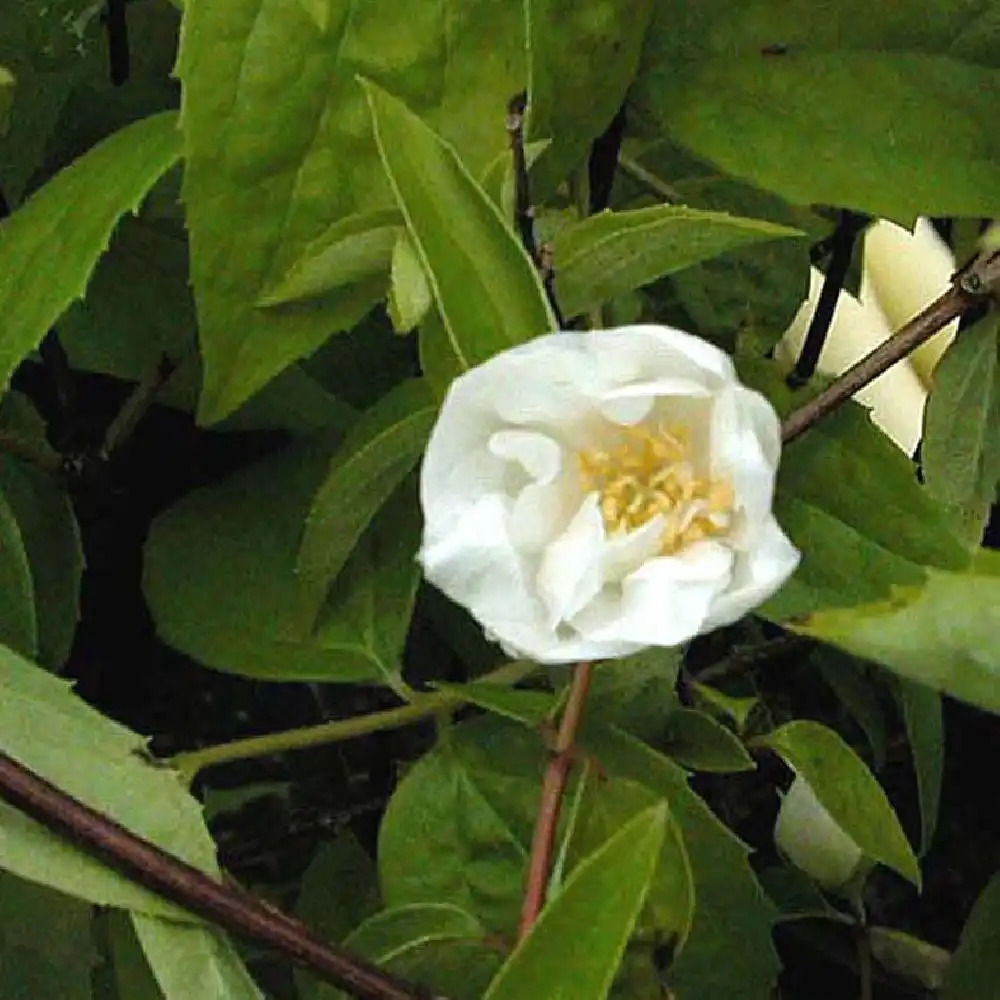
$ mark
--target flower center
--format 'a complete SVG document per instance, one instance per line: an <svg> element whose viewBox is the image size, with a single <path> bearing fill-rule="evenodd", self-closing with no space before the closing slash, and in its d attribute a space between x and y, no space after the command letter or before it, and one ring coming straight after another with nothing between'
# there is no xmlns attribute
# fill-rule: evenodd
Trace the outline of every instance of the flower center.
<svg viewBox="0 0 1000 1000"><path fill-rule="evenodd" d="M655 427L622 427L624 441L612 449L584 451L578 455L582 483L585 491L598 493L601 513L608 533L614 535L629 534L659 515L666 519L659 552L664 555L673 554L697 540L725 534L731 525L734 499L733 488L728 481L697 478L690 457L689 433L683 427L659 425Z"/></svg>

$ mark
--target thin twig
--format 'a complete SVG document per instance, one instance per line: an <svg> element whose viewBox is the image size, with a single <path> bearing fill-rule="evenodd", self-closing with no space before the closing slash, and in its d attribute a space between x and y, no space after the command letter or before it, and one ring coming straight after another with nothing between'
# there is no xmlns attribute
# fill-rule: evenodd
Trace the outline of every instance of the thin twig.
<svg viewBox="0 0 1000 1000"><path fill-rule="evenodd" d="M855 935L858 963L859 985L859 1000L873 1000L873 973L871 941L868 928L864 924L856 928Z"/></svg>
<svg viewBox="0 0 1000 1000"><path fill-rule="evenodd" d="M155 400L156 396L177 368L177 364L164 353L153 371L147 374L136 386L124 403L106 430L100 453L102 459L107 460L126 443Z"/></svg>
<svg viewBox="0 0 1000 1000"><path fill-rule="evenodd" d="M315 938L304 925L240 889L220 884L204 873L131 833L113 820L78 801L0 751L0 797L52 831L62 835L134 881L195 914L239 936L278 951L359 1000L440 1000L427 991L406 983L337 946L328 945Z"/></svg>
<svg viewBox="0 0 1000 1000"><path fill-rule="evenodd" d="M527 935L536 921L545 903L554 850L556 833L564 795L575 757L574 744L580 725L590 683L592 663L582 662L575 667L569 694L560 724L552 756L547 766L543 780L539 809L534 832L518 935L519 941Z"/></svg>
<svg viewBox="0 0 1000 1000"><path fill-rule="evenodd" d="M650 191L669 203L684 203L684 198L681 193L644 167L637 161L625 155L619 155L619 165L623 171L644 186Z"/></svg>
<svg viewBox="0 0 1000 1000"><path fill-rule="evenodd" d="M982 300L982 295L970 291L956 283L907 324L897 333L831 383L828 387L790 414L782 423L782 441L787 444L798 437L814 424L870 383L969 308Z"/></svg>

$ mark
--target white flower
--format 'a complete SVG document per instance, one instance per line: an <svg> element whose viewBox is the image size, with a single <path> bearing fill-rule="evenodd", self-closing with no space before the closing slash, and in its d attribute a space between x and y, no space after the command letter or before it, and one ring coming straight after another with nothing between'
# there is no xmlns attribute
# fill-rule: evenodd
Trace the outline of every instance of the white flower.
<svg viewBox="0 0 1000 1000"><path fill-rule="evenodd" d="M797 775L781 803L774 831L775 842L782 853L797 867L826 889L834 889L844 886L851 878L862 859L862 851L852 838L840 827L820 802L812 788L803 777Z"/></svg>
<svg viewBox="0 0 1000 1000"><path fill-rule="evenodd" d="M698 337L668 327L632 326L613 330L553 333L502 353L455 379L445 400L424 459L420 489L426 527L420 557L427 578L471 613L510 653L549 663L623 656L648 646L673 646L735 620L770 596L793 572L800 557L770 514L774 480L780 452L780 422L766 398L738 383L730 358Z"/></svg>
<svg viewBox="0 0 1000 1000"><path fill-rule="evenodd" d="M918 220L914 233L886 220L876 221L865 233L860 300L846 291L841 293L817 368L827 376L837 376L873 350L947 289L955 266L953 256L927 219ZM953 337L959 323L955 321L915 351L911 357L895 366L855 395L856 400L871 409L873 422L905 452L912 455L921 436L924 407L934 368ZM790 366L799 354L822 287L823 275L811 268L809 294L776 348L776 358Z"/></svg>

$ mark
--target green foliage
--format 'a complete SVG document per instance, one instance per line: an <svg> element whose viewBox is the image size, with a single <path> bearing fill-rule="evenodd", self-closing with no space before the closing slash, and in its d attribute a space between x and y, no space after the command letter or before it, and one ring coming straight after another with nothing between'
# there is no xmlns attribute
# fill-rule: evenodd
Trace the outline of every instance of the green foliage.
<svg viewBox="0 0 1000 1000"><path fill-rule="evenodd" d="M925 854L930 848L937 828L944 771L945 741L941 694L921 684L899 677L897 690L908 741L912 756L921 814L920 835L921 855Z"/></svg>
<svg viewBox="0 0 1000 1000"><path fill-rule="evenodd" d="M1000 879L995 875L979 896L963 930L961 939L946 972L941 994L945 1000L978 1000L994 987L998 972L998 930L1000 922Z"/></svg>

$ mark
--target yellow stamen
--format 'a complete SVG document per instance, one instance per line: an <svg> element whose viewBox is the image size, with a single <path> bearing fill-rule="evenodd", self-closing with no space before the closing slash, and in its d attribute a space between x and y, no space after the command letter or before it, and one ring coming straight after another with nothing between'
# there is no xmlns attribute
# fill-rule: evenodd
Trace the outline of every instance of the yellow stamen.
<svg viewBox="0 0 1000 1000"><path fill-rule="evenodd" d="M735 498L732 484L723 480L707 480L698 478L689 459L690 437L685 427L636 425L622 428L623 442L612 448L582 452L578 456L582 485L586 491L599 493L599 508L609 534L626 534L636 530L658 515L662 515L666 523L661 539L661 554L673 554L699 539L722 536L729 530Z"/></svg>

